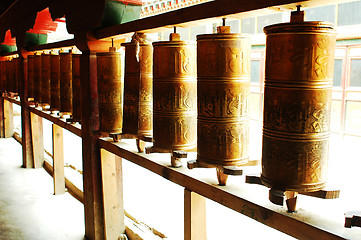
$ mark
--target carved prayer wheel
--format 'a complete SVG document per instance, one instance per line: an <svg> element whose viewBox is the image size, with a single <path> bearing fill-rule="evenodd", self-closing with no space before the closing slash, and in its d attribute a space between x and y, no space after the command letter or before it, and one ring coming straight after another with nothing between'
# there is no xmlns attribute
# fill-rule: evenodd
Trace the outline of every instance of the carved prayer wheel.
<svg viewBox="0 0 361 240"><path fill-rule="evenodd" d="M302 12L295 12L291 18L291 23L271 25L264 28L267 37L266 46L266 58L264 104L263 144L262 155L262 172L261 179L264 184L274 189L300 192L315 191L324 187L326 179L330 129L330 118L335 42L335 32L331 24L320 22L304 22Z"/></svg>
<svg viewBox="0 0 361 240"><path fill-rule="evenodd" d="M41 57L40 53L35 53L34 56L34 68L33 72L34 80L34 100L36 103L40 103L42 101L41 96L42 98L42 76L41 61Z"/></svg>
<svg viewBox="0 0 361 240"><path fill-rule="evenodd" d="M153 49L151 44L146 39L145 34L138 33L133 36L132 42L123 44L121 45L125 47L125 71L124 86L123 133L131 134L139 136L152 135L152 112L153 108L152 101L152 67Z"/></svg>
<svg viewBox="0 0 361 240"><path fill-rule="evenodd" d="M72 54L70 50L70 52L62 51L59 52L60 58L60 112L64 114L65 115L71 115L72 113Z"/></svg>
<svg viewBox="0 0 361 240"><path fill-rule="evenodd" d="M107 133L122 133L123 108L123 90L124 86L121 77L121 57L120 53L115 51L115 48L110 48L110 52L97 53L97 64L98 86L99 119L100 121L100 131Z"/></svg>
<svg viewBox="0 0 361 240"><path fill-rule="evenodd" d="M73 121L78 122L81 120L81 112L80 97L81 99L80 92L80 58L81 54L72 54L72 84L73 104L73 108L72 115Z"/></svg>
<svg viewBox="0 0 361 240"><path fill-rule="evenodd" d="M34 55L28 55L28 97L30 100L34 100Z"/></svg>
<svg viewBox="0 0 361 240"><path fill-rule="evenodd" d="M195 149L196 145L197 103L196 60L196 47L195 43L180 40L180 34L172 33L170 37L170 41L157 42L153 43L154 48L153 63L153 92L154 96L153 101L153 140L154 142L153 149L157 151L190 150Z"/></svg>
<svg viewBox="0 0 361 240"><path fill-rule="evenodd" d="M42 85L41 83L42 89L42 93L41 97L43 105L44 104L50 104L51 96L51 91L50 86L51 82L50 67L50 54L44 52L41 56L42 76Z"/></svg>
<svg viewBox="0 0 361 240"><path fill-rule="evenodd" d="M52 111L59 110L60 110L60 56L54 51L52 51L50 57L50 77L51 87L50 89L51 93L51 97L50 101L51 109Z"/></svg>
<svg viewBox="0 0 361 240"><path fill-rule="evenodd" d="M197 69L198 81L197 90L198 94L197 149L197 161L217 166L240 166L246 164L249 158L249 130L248 101L250 89L250 54L251 46L249 37L238 34L230 34L230 26L220 26L217 34L197 35Z"/></svg>

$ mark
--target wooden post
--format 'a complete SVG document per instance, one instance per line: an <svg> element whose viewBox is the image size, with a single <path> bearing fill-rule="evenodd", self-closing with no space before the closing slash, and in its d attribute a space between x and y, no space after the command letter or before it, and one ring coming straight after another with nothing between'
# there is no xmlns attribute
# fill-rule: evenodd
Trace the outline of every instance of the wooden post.
<svg viewBox="0 0 361 240"><path fill-rule="evenodd" d="M184 240L207 240L206 227L206 201L204 197L188 190L189 189L185 189L184 200Z"/></svg>
<svg viewBox="0 0 361 240"><path fill-rule="evenodd" d="M65 193L65 186L64 165L64 158L63 137L63 129L59 126L55 124L52 124L53 149L53 166L54 172L53 170L54 190L54 194L56 195Z"/></svg>
<svg viewBox="0 0 361 240"><path fill-rule="evenodd" d="M4 100L0 95L0 138L4 138L5 136L4 121Z"/></svg>
<svg viewBox="0 0 361 240"><path fill-rule="evenodd" d="M43 133L43 119L39 116L33 113L30 113L31 121L31 131L32 135L33 151L33 160L34 158L33 164L34 168L39 168L43 166L44 158L44 154Z"/></svg>
<svg viewBox="0 0 361 240"><path fill-rule="evenodd" d="M14 132L13 117L13 103L10 102L5 100L4 103L4 124L5 134L5 138L13 137Z"/></svg>
<svg viewBox="0 0 361 240"><path fill-rule="evenodd" d="M121 235L125 233L124 213L123 202L123 193L122 170L122 159L119 157L101 148L101 157L102 179L103 194L104 212L104 227L105 239L113 240L117 240L121 238Z"/></svg>
<svg viewBox="0 0 361 240"><path fill-rule="evenodd" d="M33 148L31 132L31 126L30 113L28 107L29 107L28 96L28 80L27 75L28 71L27 64L27 58L25 58L29 52L24 51L19 53L20 60L19 63L20 64L19 68L20 70L19 75L21 83L20 89L21 111L21 121L22 141L23 163L23 167L28 168L34 168Z"/></svg>

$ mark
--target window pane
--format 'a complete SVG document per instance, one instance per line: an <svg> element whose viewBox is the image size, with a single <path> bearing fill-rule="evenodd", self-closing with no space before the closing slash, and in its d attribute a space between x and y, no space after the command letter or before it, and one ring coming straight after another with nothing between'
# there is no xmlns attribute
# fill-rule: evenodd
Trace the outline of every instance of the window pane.
<svg viewBox="0 0 361 240"><path fill-rule="evenodd" d="M331 120L330 125L332 133L333 132L339 132L341 129L341 112L342 102L338 100L332 100L331 109Z"/></svg>
<svg viewBox="0 0 361 240"><path fill-rule="evenodd" d="M306 9L305 12L306 20L309 21L324 21L328 22L335 23L335 5L330 5L332 6L326 6L314 8Z"/></svg>
<svg viewBox="0 0 361 240"><path fill-rule="evenodd" d="M360 12L361 6L361 1L358 1L354 2L339 4L338 7L338 26L350 25L355 24L361 24L361 16Z"/></svg>
<svg viewBox="0 0 361 240"><path fill-rule="evenodd" d="M276 13L278 14L274 14L263 16L258 17L257 33L263 33L263 28L266 26L282 22L282 13Z"/></svg>
<svg viewBox="0 0 361 240"><path fill-rule="evenodd" d="M251 17L253 18L246 18L241 20L241 29L242 33L254 34L255 32L255 17Z"/></svg>
<svg viewBox="0 0 361 240"><path fill-rule="evenodd" d="M341 87L342 76L342 72L343 60L339 59L335 59L334 63L334 67L333 82L333 86Z"/></svg>
<svg viewBox="0 0 361 240"><path fill-rule="evenodd" d="M351 101L347 101L346 106L346 113L345 130L347 133L358 134L356 135L361 135L361 102Z"/></svg>
<svg viewBox="0 0 361 240"><path fill-rule="evenodd" d="M258 60L252 60L251 63L251 82L258 83L259 83L260 73L260 61Z"/></svg>
<svg viewBox="0 0 361 240"><path fill-rule="evenodd" d="M231 33L239 33L240 31L240 20L232 20L230 21L226 21L226 26L230 26L231 29Z"/></svg>
<svg viewBox="0 0 361 240"><path fill-rule="evenodd" d="M351 68L350 85L352 87L361 87L361 59L353 59L351 62Z"/></svg>

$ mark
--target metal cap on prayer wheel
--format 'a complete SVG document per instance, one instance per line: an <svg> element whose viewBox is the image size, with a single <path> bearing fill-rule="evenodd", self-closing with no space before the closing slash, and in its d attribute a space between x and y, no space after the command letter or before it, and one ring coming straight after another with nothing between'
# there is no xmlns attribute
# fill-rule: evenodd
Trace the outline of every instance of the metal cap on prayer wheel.
<svg viewBox="0 0 361 240"><path fill-rule="evenodd" d="M58 53L54 51L51 51L50 60L50 73L51 89L50 110L54 111L56 110L60 110L60 57Z"/></svg>
<svg viewBox="0 0 361 240"><path fill-rule="evenodd" d="M152 71L153 51L152 44L146 40L145 34L139 33L135 33L131 42L122 44L125 48L125 66L124 89L123 129L123 133L135 135L139 136L152 135L152 77Z"/></svg>
<svg viewBox="0 0 361 240"><path fill-rule="evenodd" d="M81 54L72 54L72 86L73 106L72 117L74 122L79 122L81 119L81 108L80 101L81 95L80 97L81 92L80 85L80 58Z"/></svg>
<svg viewBox="0 0 361 240"><path fill-rule="evenodd" d="M41 98L42 96L42 77L41 58L41 54L39 53L34 53L34 68L33 72L34 80L34 101L38 103L39 103L43 100Z"/></svg>
<svg viewBox="0 0 361 240"><path fill-rule="evenodd" d="M34 55L28 55L28 89L28 98L34 100Z"/></svg>
<svg viewBox="0 0 361 240"><path fill-rule="evenodd" d="M41 97L43 105L44 104L50 104L51 93L50 84L50 54L44 52L41 56L42 75L42 93Z"/></svg>
<svg viewBox="0 0 361 240"><path fill-rule="evenodd" d="M278 24L265 27L264 31L267 37L266 46L265 88L264 95L263 147L262 152L262 173L261 178L264 184L275 189L300 192L315 191L324 187L326 181L330 128L330 117L335 41L335 32L331 24L322 22L305 22L297 14L292 19L291 23Z"/></svg>
<svg viewBox="0 0 361 240"><path fill-rule="evenodd" d="M195 43L187 41L180 41L176 34L172 32L170 41L157 42L153 43L154 50L153 57L153 137L154 144L152 148L156 151L191 150L196 148L196 127L197 115L196 103L197 99L196 72L196 47Z"/></svg>
<svg viewBox="0 0 361 240"><path fill-rule="evenodd" d="M121 77L121 56L119 52L116 52L114 48L110 48L110 52L97 53L97 64L98 86L99 117L100 127L100 132L111 133L122 133L123 106L123 83Z"/></svg>
<svg viewBox="0 0 361 240"><path fill-rule="evenodd" d="M73 104L72 97L72 55L71 51L67 52L63 50L62 49L59 53L60 57L60 112L66 115L66 114L71 115L72 113L72 102Z"/></svg>
<svg viewBox="0 0 361 240"><path fill-rule="evenodd" d="M206 34L197 36L197 73L198 77L197 82L198 113L197 126L197 161L208 164L222 166L240 166L246 164L249 159L249 125L248 106L250 87L250 58L251 44L249 35L231 34L229 26L220 26L217 34Z"/></svg>

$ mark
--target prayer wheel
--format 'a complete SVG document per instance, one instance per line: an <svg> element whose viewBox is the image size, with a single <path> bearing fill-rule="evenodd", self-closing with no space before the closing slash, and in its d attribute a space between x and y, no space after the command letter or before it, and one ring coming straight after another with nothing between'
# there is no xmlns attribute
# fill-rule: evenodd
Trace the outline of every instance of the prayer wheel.
<svg viewBox="0 0 361 240"><path fill-rule="evenodd" d="M151 44L146 39L145 34L138 33L133 36L132 42L123 44L121 45L125 47L125 71L124 86L123 133L135 135L139 136L152 135L152 65L153 49Z"/></svg>
<svg viewBox="0 0 361 240"><path fill-rule="evenodd" d="M28 55L28 94L28 98L34 100L34 55Z"/></svg>
<svg viewBox="0 0 361 240"><path fill-rule="evenodd" d="M180 35L173 32L170 36L170 41L157 42L153 43L154 48L153 63L153 140L154 142L153 149L160 152L165 151L183 150L184 151L195 149L196 145L197 101L196 64L196 47L195 43L184 41L180 41Z"/></svg>
<svg viewBox="0 0 361 240"><path fill-rule="evenodd" d="M334 56L336 35L332 25L324 22L303 22L303 12L299 11L292 13L291 22L268 26L263 29L266 34L266 55L264 101L263 141L262 158L262 172L261 179L264 184L274 189L298 192L306 192L315 191L323 188L326 180L330 129L331 97L332 91Z"/></svg>
<svg viewBox="0 0 361 240"><path fill-rule="evenodd" d="M251 45L249 36L237 34L230 34L230 26L222 26L217 29L217 34L206 34L197 36L197 73L198 77L197 86L198 107L197 130L197 161L208 164L219 166L240 166L246 164L249 159L249 128L248 103L250 88L250 55Z"/></svg>
<svg viewBox="0 0 361 240"><path fill-rule="evenodd" d="M122 133L123 107L123 82L121 78L121 56L119 52L116 52L116 48L110 47L109 52L97 53L97 64L98 86L99 119L100 123L100 131L107 133Z"/></svg>
<svg viewBox="0 0 361 240"><path fill-rule="evenodd" d="M1 93L5 92L6 90L6 70L5 61L0 61L0 72L1 76L0 74L1 80Z"/></svg>
<svg viewBox="0 0 361 240"><path fill-rule="evenodd" d="M80 101L81 95L80 97L81 92L80 87L80 55L82 54L72 54L72 84L73 104L73 108L72 115L73 121L78 122L80 122L81 118L81 108Z"/></svg>
<svg viewBox="0 0 361 240"><path fill-rule="evenodd" d="M70 52L62 51L62 49L59 53L60 57L60 112L64 115L71 115L72 113L72 54L70 50Z"/></svg>
<svg viewBox="0 0 361 240"><path fill-rule="evenodd" d="M15 76L14 71L15 73L14 69L15 71L14 65L14 61L12 58L9 62L8 60L8 88L9 92L15 93L14 92L14 88Z"/></svg>
<svg viewBox="0 0 361 240"><path fill-rule="evenodd" d="M33 72L34 80L34 100L36 103L40 103L42 100L42 77L41 60L41 56L39 53L35 53L34 56L34 68Z"/></svg>
<svg viewBox="0 0 361 240"><path fill-rule="evenodd" d="M51 90L50 88L51 93L51 97L50 101L51 109L52 111L59 110L60 110L60 56L54 51L52 51L50 57L50 74Z"/></svg>
<svg viewBox="0 0 361 240"><path fill-rule="evenodd" d="M42 93L41 97L43 105L44 104L50 104L51 92L50 85L51 81L50 77L50 54L44 52L41 56L42 76L42 85L41 83L42 89Z"/></svg>

